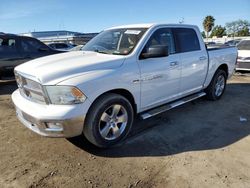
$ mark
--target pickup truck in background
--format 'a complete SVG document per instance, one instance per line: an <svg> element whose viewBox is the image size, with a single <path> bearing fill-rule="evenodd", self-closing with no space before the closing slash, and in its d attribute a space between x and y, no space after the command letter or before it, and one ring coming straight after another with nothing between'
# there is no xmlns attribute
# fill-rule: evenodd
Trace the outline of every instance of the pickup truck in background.
<svg viewBox="0 0 250 188"><path fill-rule="evenodd" d="M0 33L0 80L8 80L12 78L13 80L14 76L14 67L23 63L39 57L45 56L58 53L62 53L61 52L50 48L40 41L34 38L25 36L22 36L11 34Z"/></svg>
<svg viewBox="0 0 250 188"><path fill-rule="evenodd" d="M143 120L205 95L210 100L219 100L226 89L226 81L234 72L237 56L237 51L236 47L218 48L212 48L207 50L199 30L196 26L180 24L140 24L115 27L103 31L84 46L81 51L76 51L40 58L21 65L15 68L16 79L19 89L12 94L12 99L15 105L18 119L27 127L42 136L57 137L72 137L80 135L85 136L92 144L103 148L112 146L126 137L133 124L134 117L138 114Z"/></svg>
<svg viewBox="0 0 250 188"><path fill-rule="evenodd" d="M250 41L249 39L245 39L243 40L237 45L238 51L238 57L236 67L236 71L250 71Z"/></svg>

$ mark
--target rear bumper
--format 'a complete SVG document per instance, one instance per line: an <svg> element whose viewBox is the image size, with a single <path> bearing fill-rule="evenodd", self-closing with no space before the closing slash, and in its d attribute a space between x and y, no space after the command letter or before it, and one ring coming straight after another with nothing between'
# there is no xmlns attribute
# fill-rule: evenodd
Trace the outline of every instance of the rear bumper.
<svg viewBox="0 0 250 188"><path fill-rule="evenodd" d="M32 102L21 96L17 89L12 95L12 100L15 106L16 110L16 114L21 123L34 132L40 135L50 137L72 137L80 135L82 133L84 124L85 117L90 104L87 99L83 104L69 105L49 105L39 104Z"/></svg>

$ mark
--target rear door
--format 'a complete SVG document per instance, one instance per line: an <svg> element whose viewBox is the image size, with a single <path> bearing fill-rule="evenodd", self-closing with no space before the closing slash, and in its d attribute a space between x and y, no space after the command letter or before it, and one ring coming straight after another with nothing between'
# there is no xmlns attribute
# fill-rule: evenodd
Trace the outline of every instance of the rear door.
<svg viewBox="0 0 250 188"><path fill-rule="evenodd" d="M198 29L190 28L175 28L173 30L175 37L176 41L177 51L180 55L181 73L180 92L181 96L190 94L200 90L203 86L206 77L208 66L208 60L207 51L204 44L202 44L202 40L200 36L197 36Z"/></svg>

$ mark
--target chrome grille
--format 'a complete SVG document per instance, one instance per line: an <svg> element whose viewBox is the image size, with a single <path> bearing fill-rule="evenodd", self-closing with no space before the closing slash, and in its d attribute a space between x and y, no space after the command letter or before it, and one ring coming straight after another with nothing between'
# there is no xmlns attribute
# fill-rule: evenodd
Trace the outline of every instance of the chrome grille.
<svg viewBox="0 0 250 188"><path fill-rule="evenodd" d="M16 81L19 88L19 90L22 96L32 101L40 103L45 104L46 102L44 95L42 85L37 82L30 79L26 78L23 76L17 73L15 73Z"/></svg>

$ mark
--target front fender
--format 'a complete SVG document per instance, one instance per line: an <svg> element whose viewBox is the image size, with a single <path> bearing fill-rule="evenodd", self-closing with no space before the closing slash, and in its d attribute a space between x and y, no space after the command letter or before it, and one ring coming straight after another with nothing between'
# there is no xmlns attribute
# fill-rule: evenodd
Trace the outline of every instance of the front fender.
<svg viewBox="0 0 250 188"><path fill-rule="evenodd" d="M138 108L140 105L140 85L138 84L134 84L133 85L132 80L137 79L139 78L139 74L133 71L124 71L124 68L120 67L119 69L114 69L100 70L92 71L85 73L84 74L64 81L59 83L58 85L70 85L78 87L87 97L91 103L92 103L102 94L115 89L124 89L130 92L134 98L134 100L137 104Z"/></svg>

